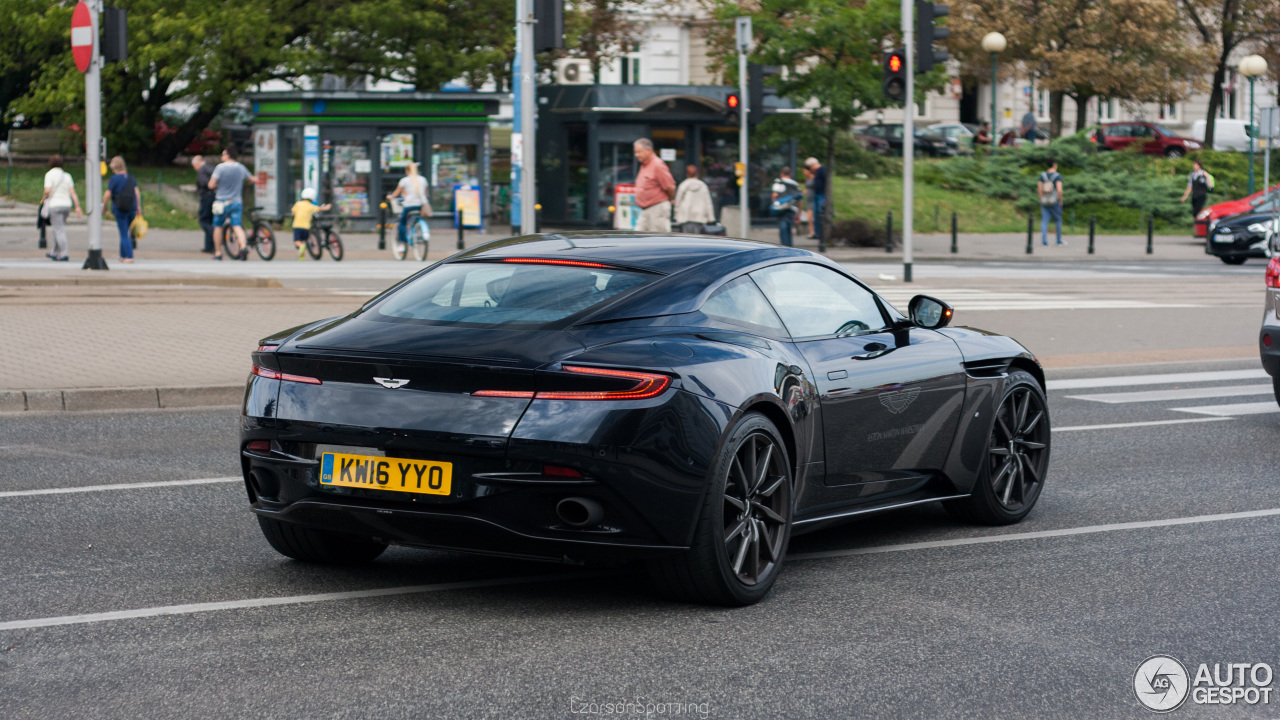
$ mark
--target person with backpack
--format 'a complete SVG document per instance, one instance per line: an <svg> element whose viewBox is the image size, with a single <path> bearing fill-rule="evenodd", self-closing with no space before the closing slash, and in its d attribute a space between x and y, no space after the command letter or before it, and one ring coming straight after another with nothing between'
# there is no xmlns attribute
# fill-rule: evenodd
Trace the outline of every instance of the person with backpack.
<svg viewBox="0 0 1280 720"><path fill-rule="evenodd" d="M49 162L50 169L46 174L44 180L44 193L42 199L42 208L47 212L49 222L54 232L54 246L52 252L45 254L49 259L55 261L69 261L66 222L73 206L78 218L83 216L81 205L75 190L72 176L63 169L63 158L59 155L54 155Z"/></svg>
<svg viewBox="0 0 1280 720"><path fill-rule="evenodd" d="M120 155L111 159L109 165L114 174L108 182L107 189L104 193L102 201L104 212L110 202L120 237L120 262L133 263L133 242L130 236L130 228L141 207L141 196L136 181L127 171L126 163Z"/></svg>
<svg viewBox="0 0 1280 720"><path fill-rule="evenodd" d="M789 247L793 246L793 228L799 209L799 204L803 199L803 191L800 186L791 176L790 168L784 166L781 170L778 178L773 181L771 199L771 211L778 216L780 245Z"/></svg>
<svg viewBox="0 0 1280 720"><path fill-rule="evenodd" d="M1205 171L1200 161L1196 159L1193 163L1193 170L1189 175L1187 187L1179 202L1185 202L1191 196L1193 221L1198 217L1206 202L1208 192L1214 188L1214 177Z"/></svg>
<svg viewBox="0 0 1280 720"><path fill-rule="evenodd" d="M1056 244L1060 246L1065 245L1062 235L1063 180L1061 175L1057 172L1057 164L1055 159L1049 159L1046 171L1040 173L1038 181L1038 192L1041 209L1041 222L1042 244L1047 246L1047 230L1049 219L1052 218L1056 224Z"/></svg>

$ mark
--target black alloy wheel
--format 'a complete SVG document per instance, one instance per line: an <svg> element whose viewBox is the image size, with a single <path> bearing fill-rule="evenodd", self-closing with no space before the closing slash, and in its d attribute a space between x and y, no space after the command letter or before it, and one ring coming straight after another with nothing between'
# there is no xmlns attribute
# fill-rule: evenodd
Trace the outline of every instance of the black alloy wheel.
<svg viewBox="0 0 1280 720"><path fill-rule="evenodd" d="M651 562L650 573L659 589L667 596L686 601L729 606L745 606L759 601L768 593L780 571L789 544L792 516L792 472L786 448L775 426L768 419L754 413L744 416L730 431L713 473L691 548L687 552Z"/></svg>
<svg viewBox="0 0 1280 720"><path fill-rule="evenodd" d="M1165 156L1172 159L1180 158L1185 155L1185 151L1182 147L1169 147L1165 152Z"/></svg>
<svg viewBox="0 0 1280 720"><path fill-rule="evenodd" d="M1023 371L1015 371L1008 376L988 439L983 468L970 497L945 503L948 510L966 519L989 525L1002 525L1018 522L1030 512L1042 491L1047 474L1050 454L1050 421L1044 392L1033 376Z"/></svg>
<svg viewBox="0 0 1280 720"><path fill-rule="evenodd" d="M263 221L254 222L253 231L254 245L257 253L262 260L269 261L274 258L276 247L274 233L269 224Z"/></svg>

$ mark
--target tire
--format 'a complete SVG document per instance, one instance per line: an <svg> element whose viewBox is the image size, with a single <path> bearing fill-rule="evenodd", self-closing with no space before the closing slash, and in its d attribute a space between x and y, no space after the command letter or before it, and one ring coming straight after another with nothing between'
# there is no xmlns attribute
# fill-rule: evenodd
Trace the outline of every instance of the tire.
<svg viewBox="0 0 1280 720"><path fill-rule="evenodd" d="M1233 256L1220 256L1220 260L1227 265L1241 265L1245 263L1249 257L1246 256L1237 255Z"/></svg>
<svg viewBox="0 0 1280 720"><path fill-rule="evenodd" d="M1164 155L1168 158L1174 159L1183 157L1185 154L1185 149L1178 147L1171 147L1165 150Z"/></svg>
<svg viewBox="0 0 1280 720"><path fill-rule="evenodd" d="M987 452L975 486L969 497L944 503L944 507L956 517L986 525L1006 525L1020 522L1033 508L1042 490L1048 469L1050 452L1050 424L1046 398L1043 390L1033 376L1024 371L1016 371L1007 376L987 442Z"/></svg>
<svg viewBox="0 0 1280 720"><path fill-rule="evenodd" d="M427 254L429 241L422 231L422 227L419 223L415 223L412 232L412 245L414 258L418 261L423 261Z"/></svg>
<svg viewBox="0 0 1280 720"><path fill-rule="evenodd" d="M265 261L269 261L273 259L276 251L276 246L274 232L268 223L260 221L254 224L253 229L256 251L260 258Z"/></svg>
<svg viewBox="0 0 1280 720"><path fill-rule="evenodd" d="M1273 377L1273 393L1276 399L1278 404L1280 404L1280 377Z"/></svg>
<svg viewBox="0 0 1280 720"><path fill-rule="evenodd" d="M257 516L258 521L264 536L272 547L281 554L299 561L322 564L339 565L357 565L371 562L384 552L388 545L373 540L352 535L314 529L265 517Z"/></svg>
<svg viewBox="0 0 1280 720"><path fill-rule="evenodd" d="M308 234L306 241L306 246L308 253L313 260L320 260L322 257L322 249L317 229L313 228Z"/></svg>
<svg viewBox="0 0 1280 720"><path fill-rule="evenodd" d="M710 476L709 486L690 549L678 555L667 556L650 562L647 570L660 593L677 600L726 606L744 606L756 603L768 594L782 567L791 534L792 512L792 471L785 445L775 426L763 416L751 412L740 419L728 433L725 444Z"/></svg>
<svg viewBox="0 0 1280 720"><path fill-rule="evenodd" d="M328 252L334 261L342 261L344 254L344 249L340 235L335 230L328 230Z"/></svg>

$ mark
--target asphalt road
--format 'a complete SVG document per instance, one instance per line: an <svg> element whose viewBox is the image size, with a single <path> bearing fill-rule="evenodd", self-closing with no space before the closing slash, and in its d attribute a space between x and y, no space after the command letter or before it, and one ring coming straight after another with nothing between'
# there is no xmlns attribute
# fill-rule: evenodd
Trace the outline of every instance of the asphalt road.
<svg viewBox="0 0 1280 720"><path fill-rule="evenodd" d="M262 540L235 475L233 409L0 417L0 718L461 718L676 717L756 718L917 717L1146 717L1133 691L1134 671L1149 655L1170 654L1195 673L1199 663L1267 663L1278 669L1280 514L1240 515L1280 509L1272 449L1280 437L1280 412L1253 360L1056 372L1057 379L1253 370L1253 376L1123 379L1108 386L1052 389L1053 457L1047 487L1034 513L1018 526L994 529L960 524L932 505L796 538L789 563L770 598L755 607L729 610L666 603L625 571L598 571L395 548L368 569L316 568L280 558ZM1182 706L1177 717L1275 717L1273 705ZM208 483L42 494L31 491L211 479ZM1085 395L1169 391L1161 395L1079 399Z"/></svg>

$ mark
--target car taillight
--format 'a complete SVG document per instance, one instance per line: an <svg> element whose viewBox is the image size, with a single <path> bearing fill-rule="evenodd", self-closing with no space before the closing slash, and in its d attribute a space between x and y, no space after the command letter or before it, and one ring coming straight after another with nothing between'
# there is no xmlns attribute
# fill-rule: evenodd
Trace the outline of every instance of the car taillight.
<svg viewBox="0 0 1280 720"><path fill-rule="evenodd" d="M1280 288L1280 256L1276 256L1270 260L1266 269L1265 278L1266 286L1270 288Z"/></svg>
<svg viewBox="0 0 1280 720"><path fill-rule="evenodd" d="M321 380L315 378L290 374L257 365L252 365L252 374L269 379L273 379L291 382L297 382L318 385L322 384Z"/></svg>
<svg viewBox="0 0 1280 720"><path fill-rule="evenodd" d="M523 391L485 390L471 392L472 396L556 400L638 400L656 397L666 390L671 384L671 377L661 374L590 367L564 365L562 371L607 380L627 381L631 383L630 387L614 390L544 390L535 392Z"/></svg>

